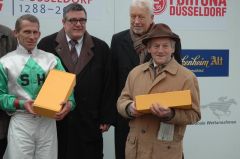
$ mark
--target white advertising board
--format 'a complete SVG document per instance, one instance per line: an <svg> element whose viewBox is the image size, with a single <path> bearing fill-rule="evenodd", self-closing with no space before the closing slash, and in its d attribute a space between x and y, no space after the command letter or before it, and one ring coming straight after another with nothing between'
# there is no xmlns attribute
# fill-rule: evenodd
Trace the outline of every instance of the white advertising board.
<svg viewBox="0 0 240 159"><path fill-rule="evenodd" d="M240 98L239 94L240 86L238 83L240 79L239 61L240 57L240 30L240 19L239 21L240 12L239 8L240 4L240 0L153 0L154 4L155 15L154 19L156 23L162 22L168 24L181 38L183 49L202 50L229 50L229 56L227 68L229 72L228 76L204 77L198 77L201 95L201 104L202 118L200 122L187 128L184 140L184 149L185 159L240 159L240 140L239 136L240 132ZM16 18L23 14L28 13L36 15L40 19L41 27L42 37L57 31L61 29L62 8L69 3L74 2L82 3L88 12L88 18L87 29L89 33L104 40L110 45L110 41L113 34L129 28L129 8L130 0L0 0L0 23L13 28ZM114 159L114 138L113 127L106 133L104 133L104 159Z"/></svg>

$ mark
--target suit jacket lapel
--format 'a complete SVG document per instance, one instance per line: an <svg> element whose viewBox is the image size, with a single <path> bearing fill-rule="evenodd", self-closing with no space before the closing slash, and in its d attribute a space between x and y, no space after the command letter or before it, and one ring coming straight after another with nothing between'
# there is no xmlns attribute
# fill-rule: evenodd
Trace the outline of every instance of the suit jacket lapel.
<svg viewBox="0 0 240 159"><path fill-rule="evenodd" d="M69 72L74 73L74 65L72 61L68 44L65 33L64 29L63 29L57 34L56 41L58 44L55 49L57 53L61 59L64 65L65 65Z"/></svg>
<svg viewBox="0 0 240 159"><path fill-rule="evenodd" d="M92 58L94 54L92 50L90 49L95 46L94 45L92 38L88 33L87 30L84 35L83 43L80 55L77 63L75 69L74 73L77 74L79 74L83 69L89 62Z"/></svg>

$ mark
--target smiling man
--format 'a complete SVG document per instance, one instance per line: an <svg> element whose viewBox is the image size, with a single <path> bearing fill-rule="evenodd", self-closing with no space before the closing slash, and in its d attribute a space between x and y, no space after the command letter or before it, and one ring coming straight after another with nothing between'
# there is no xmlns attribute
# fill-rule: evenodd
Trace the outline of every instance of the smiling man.
<svg viewBox="0 0 240 159"><path fill-rule="evenodd" d="M64 71L64 69L60 61L57 57L50 53L40 50L36 48L37 43L40 36L40 26L39 21L34 15L26 14L18 18L15 25L15 35L18 41L18 45L17 49L7 54L0 59L0 108L10 113L11 117L8 133L8 144L3 159L30 158L37 158L41 159L46 158L57 159L57 139L56 120L36 115L33 110L32 105L42 86L48 73L52 69L56 69ZM73 107L75 104L72 94L70 98L71 102L67 102L59 113L56 113L55 119L58 120L62 119Z"/></svg>
<svg viewBox="0 0 240 159"><path fill-rule="evenodd" d="M108 130L109 127L112 122L113 109L113 104L110 92L111 89L109 80L111 76L110 75L109 57L110 53L108 45L103 41L89 34L86 30L87 18L87 14L83 6L77 3L73 3L66 6L63 11L63 17L62 21L63 27L60 31L44 38L40 41L38 47L46 51L51 52L59 57L68 72L75 73L77 76L77 82L74 91L76 102L76 108L73 112L69 114L67 118L62 121L57 123L59 144L58 142L59 154L59 159L70 159L74 158L89 159L103 159L103 142L102 133Z"/></svg>
<svg viewBox="0 0 240 159"><path fill-rule="evenodd" d="M152 58L150 61L136 67L128 75L125 86L118 100L117 104L118 112L124 117L130 119L129 125L130 129L126 142L126 146L125 153L126 159L138 159L142 158L151 159L183 159L183 139L186 127L197 122L201 119L200 106L200 98L198 82L196 76L189 70L181 65L172 57L175 50L175 44L180 38L174 34L166 24L156 24L146 39L145 37L142 42L146 45L148 51ZM135 101L135 97L138 95L175 91L179 91L181 90L190 90L191 92L192 108L188 110L168 108L160 103L153 103L149 105L151 110L149 114L142 113L136 110Z"/></svg>
<svg viewBox="0 0 240 159"><path fill-rule="evenodd" d="M146 46L142 43L142 39L148 36L148 33L153 29L154 25L153 0L132 0L129 8L130 24L130 29L125 30L115 34L112 37L111 45L111 49L113 60L113 69L115 80L115 88L116 86L115 95L115 99L117 100L123 88L126 81L127 76L132 69L138 65L148 61L152 56L146 52L148 52ZM127 136L129 129L128 123L128 119L124 118L116 112L116 119L114 132L115 134L115 153L116 159L125 159L125 153L124 155L125 148L125 144ZM180 39L176 42L175 51L173 55L178 62L181 63L180 53L181 47Z"/></svg>

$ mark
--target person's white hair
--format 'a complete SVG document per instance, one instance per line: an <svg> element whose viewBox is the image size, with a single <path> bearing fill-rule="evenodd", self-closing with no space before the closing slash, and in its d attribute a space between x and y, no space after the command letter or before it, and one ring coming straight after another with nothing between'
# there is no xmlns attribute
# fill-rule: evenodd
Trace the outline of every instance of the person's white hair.
<svg viewBox="0 0 240 159"><path fill-rule="evenodd" d="M153 4L152 0L132 0L130 7L131 10L131 7L137 7L135 6L139 7L142 7L148 9L150 14L153 15Z"/></svg>

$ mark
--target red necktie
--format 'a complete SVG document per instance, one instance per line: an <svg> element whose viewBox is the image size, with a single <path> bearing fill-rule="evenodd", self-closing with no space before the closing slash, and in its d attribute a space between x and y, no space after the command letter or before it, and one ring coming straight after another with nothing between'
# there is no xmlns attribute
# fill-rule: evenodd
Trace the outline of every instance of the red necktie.
<svg viewBox="0 0 240 159"><path fill-rule="evenodd" d="M70 40L70 42L69 42L71 46L71 48L70 52L74 65L76 64L78 60L78 56L77 51L75 46L77 46L75 45L79 43L75 40Z"/></svg>

